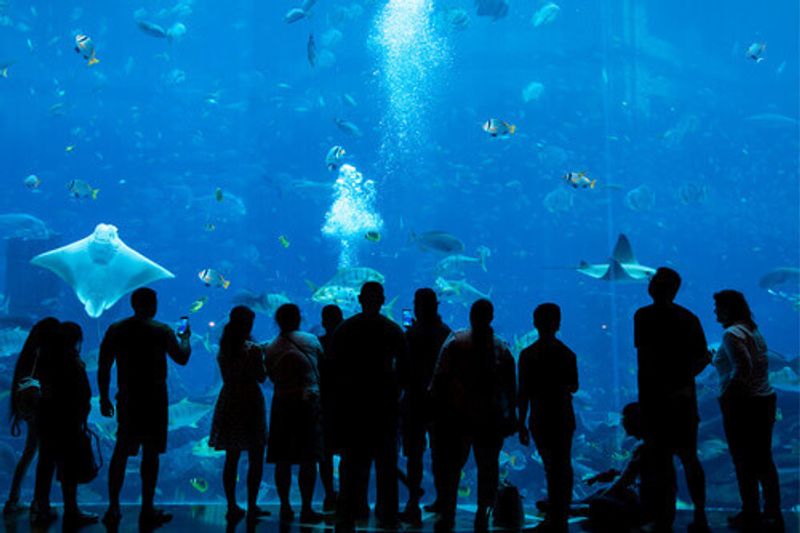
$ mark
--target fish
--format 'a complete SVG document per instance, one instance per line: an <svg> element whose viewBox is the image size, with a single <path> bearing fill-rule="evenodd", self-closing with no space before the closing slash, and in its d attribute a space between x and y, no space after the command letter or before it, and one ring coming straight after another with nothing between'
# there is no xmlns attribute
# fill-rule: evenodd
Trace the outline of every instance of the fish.
<svg viewBox="0 0 800 533"><path fill-rule="evenodd" d="M169 418L168 431L173 431L184 428L198 428L197 423L209 414L213 409L213 405L209 405L193 402L184 397L179 403L169 405L168 414Z"/></svg>
<svg viewBox="0 0 800 533"><path fill-rule="evenodd" d="M208 287L221 287L224 289L228 289L231 282L225 279L221 273L211 268L207 268L200 271L198 274L199 279Z"/></svg>
<svg viewBox="0 0 800 533"><path fill-rule="evenodd" d="M459 254L447 256L438 262L437 267L437 271L440 275L445 276L459 275L463 274L464 266L468 264L478 264L485 273L487 271L486 264L486 258L492 254L486 246L482 246L477 249L478 257L472 257Z"/></svg>
<svg viewBox="0 0 800 533"><path fill-rule="evenodd" d="M535 328L520 336L514 336L511 348L512 353L517 360L521 351L528 347L538 340L539 337L538 332Z"/></svg>
<svg viewBox="0 0 800 533"><path fill-rule="evenodd" d="M80 199L91 198L92 200L96 200L100 191L100 190L92 187L91 185L84 181L79 179L74 179L67 183L67 189L72 197Z"/></svg>
<svg viewBox="0 0 800 533"><path fill-rule="evenodd" d="M36 256L30 262L34 265L51 270L71 286L90 317L97 318L106 310L113 306L121 297L137 288L147 285L158 280L174 278L174 274L127 246L119 237L117 226L102 223L97 225L92 234L78 241Z"/></svg>
<svg viewBox="0 0 800 533"><path fill-rule="evenodd" d="M512 135L516 132L516 126L500 119L491 118L482 124L482 129L487 133L493 137L508 137Z"/></svg>
<svg viewBox="0 0 800 533"><path fill-rule="evenodd" d="M84 34L77 34L75 37L75 51L88 61L88 66L93 66L101 61L96 56L96 51L94 43L90 37Z"/></svg>
<svg viewBox="0 0 800 533"><path fill-rule="evenodd" d="M304 0L302 6L301 4L301 9L306 13L316 4L316 0Z"/></svg>
<svg viewBox="0 0 800 533"><path fill-rule="evenodd" d="M168 36L167 31L162 27L160 25L143 20L139 20L137 23L138 28L144 33L152 37L159 38L167 38Z"/></svg>
<svg viewBox="0 0 800 533"><path fill-rule="evenodd" d="M728 452L728 448L727 444L724 440L717 438L711 438L700 443L698 447L698 456L703 461L711 461L722 456Z"/></svg>
<svg viewBox="0 0 800 533"><path fill-rule="evenodd" d="M532 22L535 27L548 24L554 21L561 9L558 5L552 2L548 2L537 10L533 17Z"/></svg>
<svg viewBox="0 0 800 533"><path fill-rule="evenodd" d="M582 172L569 172L563 176L563 179L570 185L574 188L588 188L592 189L595 188L596 182L598 180L589 178Z"/></svg>
<svg viewBox="0 0 800 533"><path fill-rule="evenodd" d="M0 329L0 357L14 357L19 354L28 336L29 330L19 327L18 327Z"/></svg>
<svg viewBox="0 0 800 533"><path fill-rule="evenodd" d="M307 43L307 59L310 65L314 67L316 63L316 46L313 34L309 34L309 37Z"/></svg>
<svg viewBox="0 0 800 533"><path fill-rule="evenodd" d="M358 126L352 122L347 121L340 118L336 118L335 123L340 130L353 136L357 137L361 137L363 134Z"/></svg>
<svg viewBox="0 0 800 533"><path fill-rule="evenodd" d="M794 267L781 267L772 270L760 278L759 283L759 287L763 289L776 289L788 287L796 291L800 291L800 268Z"/></svg>
<svg viewBox="0 0 800 533"><path fill-rule="evenodd" d="M502 467L509 468L515 471L523 471L526 467L527 461L525 456L520 450L514 450L509 453L503 450L501 450L499 458L499 465Z"/></svg>
<svg viewBox="0 0 800 533"><path fill-rule="evenodd" d="M381 284L385 284L385 276L375 269L368 267L347 267L339 270L325 285L339 285L359 289L367 282L376 282Z"/></svg>
<svg viewBox="0 0 800 533"><path fill-rule="evenodd" d="M358 298L359 294L359 290L352 287L337 285L331 285L327 284L321 287L317 288L310 284L308 285L313 291L311 298L313 302L322 305L334 304L344 309L352 311L358 308L359 304Z"/></svg>
<svg viewBox="0 0 800 533"><path fill-rule="evenodd" d="M194 477L189 480L190 485L195 489L202 494L208 491L209 486L207 481L203 478L199 477Z"/></svg>
<svg viewBox="0 0 800 533"><path fill-rule="evenodd" d="M624 200L624 202L627 207L633 211L638 212L649 212L655 207L655 193L648 185L644 184L626 193Z"/></svg>
<svg viewBox="0 0 800 533"><path fill-rule="evenodd" d="M12 63L3 63L5 64L0 64L0 77L5 78L3 79L8 79L9 71L10 67L14 64Z"/></svg>
<svg viewBox="0 0 800 533"><path fill-rule="evenodd" d="M213 458L225 456L225 451L219 451L209 446L209 436L206 436L195 443L192 447L192 455L201 458Z"/></svg>
<svg viewBox="0 0 800 533"><path fill-rule="evenodd" d="M325 158L325 162L326 166L329 171L335 171L339 166L343 160L346 153L345 149L338 145L334 145L336 146L331 147L327 153Z"/></svg>
<svg viewBox="0 0 800 533"><path fill-rule="evenodd" d="M447 280L442 277L438 277L435 282L434 286L441 299L451 304L459 303L468 306L478 299L490 299L491 293L483 293L471 285L465 280Z"/></svg>
<svg viewBox="0 0 800 533"><path fill-rule="evenodd" d="M508 0L476 0L475 3L477 7L477 16L492 17L495 21L506 16L509 10L509 5Z"/></svg>
<svg viewBox="0 0 800 533"><path fill-rule="evenodd" d="M299 8L293 8L286 13L284 17L284 22L291 24L300 20L306 17L306 13L303 9Z"/></svg>
<svg viewBox="0 0 800 533"><path fill-rule="evenodd" d="M277 293L257 293L245 290L240 290L233 298L234 305L243 305L248 307L257 313L263 314L273 318L278 308L285 304L293 303L285 294Z"/></svg>
<svg viewBox="0 0 800 533"><path fill-rule="evenodd" d="M342 101L349 106L353 108L359 107L357 102L353 96L345 92L342 96Z"/></svg>
<svg viewBox="0 0 800 533"><path fill-rule="evenodd" d="M442 231L435 230L429 231L419 234L412 232L410 238L412 242L416 242L424 251L433 251L448 254L457 254L463 252L465 248L464 243L452 234Z"/></svg>
<svg viewBox="0 0 800 533"><path fill-rule="evenodd" d="M282 247L286 248L285 249L289 247L291 243L290 242L288 238L284 235L282 235L278 237L278 241Z"/></svg>
<svg viewBox="0 0 800 533"><path fill-rule="evenodd" d="M76 145L69 145L65 147L65 152L70 153L74 151L76 147Z"/></svg>
<svg viewBox="0 0 800 533"><path fill-rule="evenodd" d="M746 56L757 63L763 62L765 58L763 56L765 52L766 48L766 43L762 42L753 42L748 48L746 52Z"/></svg>
<svg viewBox="0 0 800 533"><path fill-rule="evenodd" d="M367 231L365 234L365 238L366 240L371 242L376 243L380 242L382 237L379 231L371 230L372 231Z"/></svg>
<svg viewBox="0 0 800 533"><path fill-rule="evenodd" d="M784 366L780 371L769 372L769 378L770 384L773 388L783 392L800 393L800 376L793 369L788 366Z"/></svg>
<svg viewBox="0 0 800 533"><path fill-rule="evenodd" d="M187 28L184 24L180 22L175 22L167 31L167 39L171 41L177 40L184 36L187 32Z"/></svg>
<svg viewBox="0 0 800 533"><path fill-rule="evenodd" d="M655 273L657 269L639 264L634 255L630 242L624 234L620 234L608 263L592 264L582 261L575 270L580 273L599 280L621 282L635 282L648 281Z"/></svg>
<svg viewBox="0 0 800 533"><path fill-rule="evenodd" d="M204 307L208 300L208 296L204 296L197 299L190 305L189 309L190 313L195 313L199 311Z"/></svg>
<svg viewBox="0 0 800 533"><path fill-rule="evenodd" d="M452 8L446 12L445 17L446 22L450 25L450 27L456 30L465 30L469 25L470 19L466 10L459 8Z"/></svg>
<svg viewBox="0 0 800 533"><path fill-rule="evenodd" d="M0 214L0 238L5 239L13 238L27 240L33 240L48 239L53 235L53 231L48 228L44 221L32 215L25 213L8 213L4 214Z"/></svg>
<svg viewBox="0 0 800 533"><path fill-rule="evenodd" d="M224 194L222 189L218 187L219 188L216 188L214 193L214 197L217 202L222 202L224 199Z"/></svg>

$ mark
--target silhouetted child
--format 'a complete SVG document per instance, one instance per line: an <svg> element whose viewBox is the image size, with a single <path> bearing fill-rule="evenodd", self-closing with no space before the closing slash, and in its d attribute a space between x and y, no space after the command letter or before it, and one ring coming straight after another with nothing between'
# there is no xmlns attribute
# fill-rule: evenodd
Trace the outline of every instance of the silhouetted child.
<svg viewBox="0 0 800 533"><path fill-rule="evenodd" d="M641 412L638 403L630 403L622 409L622 425L627 435L640 442L632 453L630 459L622 472L612 469L598 474L585 481L590 486L599 483L608 483L609 485L585 499L583 503L589 505L589 520L592 531L627 531L640 524L642 517L640 501L635 488L640 477L642 458L646 453L646 446L642 441Z"/></svg>
<svg viewBox="0 0 800 533"><path fill-rule="evenodd" d="M524 424L530 403L531 412L529 428L544 465L547 483L550 508L545 520L537 529L545 531L567 531L567 522L573 483L573 472L571 462L572 441L575 428L575 419L572 404L572 394L578 390L576 355L556 337L561 318L560 308L554 303L545 303L534 309L533 322L539 334L539 339L521 352L519 359L519 438L522 445L529 445L530 436Z"/></svg>

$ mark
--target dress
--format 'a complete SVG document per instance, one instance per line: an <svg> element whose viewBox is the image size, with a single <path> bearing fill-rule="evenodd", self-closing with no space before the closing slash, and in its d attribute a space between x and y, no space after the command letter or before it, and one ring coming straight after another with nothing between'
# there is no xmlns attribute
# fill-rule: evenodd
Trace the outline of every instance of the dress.
<svg viewBox="0 0 800 533"><path fill-rule="evenodd" d="M209 446L219 450L247 450L260 448L266 445L267 431L265 403L260 384L266 379L261 350L246 351L243 346L238 354L219 353L218 361L224 382L215 407L209 441Z"/></svg>
<svg viewBox="0 0 800 533"><path fill-rule="evenodd" d="M322 415L320 396L318 362L322 355L322 348L316 336L296 331L286 334L281 334L265 348L265 365L267 374L274 385L270 419L271 431L269 437L267 452L267 462L296 464L322 461L324 457Z"/></svg>

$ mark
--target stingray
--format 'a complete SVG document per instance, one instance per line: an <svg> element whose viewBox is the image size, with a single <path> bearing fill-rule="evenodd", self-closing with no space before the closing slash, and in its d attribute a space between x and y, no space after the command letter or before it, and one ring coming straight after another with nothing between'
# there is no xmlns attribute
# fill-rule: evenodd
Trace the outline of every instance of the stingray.
<svg viewBox="0 0 800 533"><path fill-rule="evenodd" d="M626 282L647 281L654 275L656 269L639 264L634 255L630 242L624 234L620 234L608 263L592 264L582 261L576 271L596 279L608 281Z"/></svg>
<svg viewBox="0 0 800 533"><path fill-rule="evenodd" d="M127 293L157 280L175 277L170 272L133 250L120 240L117 227L109 224L98 224L93 233L85 238L54 250L38 255L31 260L32 264L49 269L59 276L72 287L90 317L97 318Z"/></svg>

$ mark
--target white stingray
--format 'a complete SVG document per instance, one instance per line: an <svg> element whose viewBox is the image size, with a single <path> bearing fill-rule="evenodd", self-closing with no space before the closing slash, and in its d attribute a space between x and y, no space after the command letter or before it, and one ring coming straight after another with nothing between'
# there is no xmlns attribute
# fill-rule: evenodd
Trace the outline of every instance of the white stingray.
<svg viewBox="0 0 800 533"><path fill-rule="evenodd" d="M84 304L87 314L95 319L127 293L159 279L174 278L172 273L132 249L119 239L117 226L107 224L98 224L93 233L85 238L70 244L36 256L31 260L32 264L46 268L54 272L73 288L79 300Z"/></svg>
<svg viewBox="0 0 800 533"><path fill-rule="evenodd" d="M650 279L656 271L654 268L642 265L635 258L630 242L624 234L620 234L617 242L608 263L592 264L582 261L577 271L593 278L608 281L625 282L646 281Z"/></svg>

